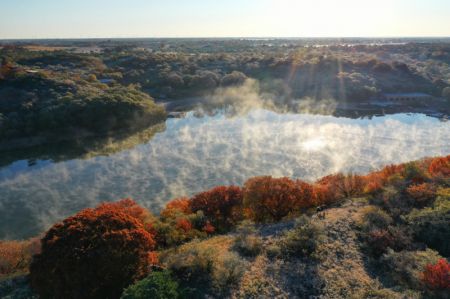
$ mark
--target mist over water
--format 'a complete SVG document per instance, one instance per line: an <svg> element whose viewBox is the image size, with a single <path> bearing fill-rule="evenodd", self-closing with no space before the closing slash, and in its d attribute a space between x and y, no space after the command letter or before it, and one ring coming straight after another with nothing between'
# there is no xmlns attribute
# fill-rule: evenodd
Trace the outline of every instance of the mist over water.
<svg viewBox="0 0 450 299"><path fill-rule="evenodd" d="M260 175L285 176L312 181L325 175L339 171L364 173L391 163L400 163L425 157L450 154L450 123L419 114L410 115L401 114L361 119L338 118L331 116L303 114L281 114L261 109L257 109L232 118L225 113L200 117L190 113L184 118L167 120L165 131L158 134L147 143L109 156L98 156L84 160L78 159L55 163L48 161L38 161L34 166L28 166L27 161L21 160L0 169L0 238L23 238L35 235L45 230L53 223L86 207L92 207L102 201L109 201L131 197L141 204L156 211L172 198L191 195L217 185L242 184L249 177Z"/></svg>

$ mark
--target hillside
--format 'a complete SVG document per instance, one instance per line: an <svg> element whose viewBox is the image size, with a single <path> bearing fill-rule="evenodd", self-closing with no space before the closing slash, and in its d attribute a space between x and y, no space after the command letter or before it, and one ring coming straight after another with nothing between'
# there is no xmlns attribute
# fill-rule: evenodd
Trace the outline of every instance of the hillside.
<svg viewBox="0 0 450 299"><path fill-rule="evenodd" d="M419 160L399 165L391 165L366 175L344 174L329 175L312 183L286 178L259 177L251 178L242 186L220 186L188 198L181 198L170 201L157 217L128 199L84 210L56 224L40 237L25 241L0 241L0 251L5 259L0 265L0 295L6 298L49 298L318 298L450 298L450 156Z"/></svg>

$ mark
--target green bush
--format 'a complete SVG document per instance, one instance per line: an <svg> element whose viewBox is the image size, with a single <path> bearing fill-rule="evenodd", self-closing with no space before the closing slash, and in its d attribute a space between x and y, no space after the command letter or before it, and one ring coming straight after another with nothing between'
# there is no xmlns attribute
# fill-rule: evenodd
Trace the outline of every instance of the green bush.
<svg viewBox="0 0 450 299"><path fill-rule="evenodd" d="M405 251L395 252L390 249L382 256L381 261L386 272L393 282L404 287L414 289L422 289L421 274L424 270L426 265L431 264L435 264L441 257L435 250L427 249L424 251Z"/></svg>
<svg viewBox="0 0 450 299"><path fill-rule="evenodd" d="M237 228L238 235L235 240L234 248L241 254L244 256L254 257L261 253L263 244L261 238L256 235L256 231L251 223L245 221Z"/></svg>
<svg viewBox="0 0 450 299"><path fill-rule="evenodd" d="M175 276L188 285L193 286L208 286L210 283L210 279L213 271L214 259L214 251L209 247L204 247L195 241L194 241L188 249L176 253L170 256L166 263L168 267Z"/></svg>
<svg viewBox="0 0 450 299"><path fill-rule="evenodd" d="M285 233L279 242L279 247L280 245L282 251L282 255L286 257L297 256L303 257L304 256L309 256L314 257L314 254L320 243L324 241L325 235L324 228L318 224L313 223L309 217L303 216L297 219L295 228Z"/></svg>
<svg viewBox="0 0 450 299"><path fill-rule="evenodd" d="M138 282L131 286L126 289L120 299L145 299L149 298L162 299L174 299L179 298L179 287L177 282L173 280L169 271L165 270L165 271L152 272L148 277Z"/></svg>
<svg viewBox="0 0 450 299"><path fill-rule="evenodd" d="M376 207L368 207L364 212L362 219L362 223L361 225L363 230L367 232L369 232L375 229L384 229L388 227L389 225L393 223L393 219L384 211Z"/></svg>
<svg viewBox="0 0 450 299"><path fill-rule="evenodd" d="M409 197L403 195L401 191L403 187L400 187L391 185L384 188L381 193L376 196L372 201L375 204L382 207L386 211L393 217L395 218L406 213L410 212L414 205L414 201Z"/></svg>
<svg viewBox="0 0 450 299"><path fill-rule="evenodd" d="M236 238L235 245L235 247L240 254L244 256L253 257L258 255L262 252L262 248L263 244L261 238L255 235L241 235Z"/></svg>
<svg viewBox="0 0 450 299"><path fill-rule="evenodd" d="M235 253L227 251L218 253L218 248L219 244L209 245L201 242L193 241L170 253L164 260L168 268L178 280L185 296L197 298L204 298L204 294L213 294L217 296L224 297L233 285L237 284L245 270L244 266L245 262Z"/></svg>
<svg viewBox="0 0 450 299"><path fill-rule="evenodd" d="M212 285L215 292L224 296L229 292L230 288L238 284L245 270L244 264L241 258L236 254L232 252L229 252L218 259L214 266L212 277Z"/></svg>
<svg viewBox="0 0 450 299"><path fill-rule="evenodd" d="M408 223L411 227L414 235L417 240L426 244L430 247L440 252L443 256L450 257L450 199L443 197L438 197L433 206L419 210L414 210L408 215L405 218Z"/></svg>
<svg viewBox="0 0 450 299"><path fill-rule="evenodd" d="M384 229L376 229L369 232L363 235L364 238L370 253L377 257L386 252L390 248L396 251L404 250L411 247L412 240L410 231L406 227L398 226L389 226Z"/></svg>

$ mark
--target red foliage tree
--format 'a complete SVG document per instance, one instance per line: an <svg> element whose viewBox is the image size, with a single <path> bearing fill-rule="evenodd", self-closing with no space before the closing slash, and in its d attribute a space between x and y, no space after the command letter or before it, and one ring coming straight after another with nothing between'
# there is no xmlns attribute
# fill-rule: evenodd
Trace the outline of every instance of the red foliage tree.
<svg viewBox="0 0 450 299"><path fill-rule="evenodd" d="M161 216L164 218L174 218L180 215L186 215L191 213L192 212L190 206L190 201L189 199L184 197L185 198L181 198L175 199L167 203L165 207L161 212Z"/></svg>
<svg viewBox="0 0 450 299"><path fill-rule="evenodd" d="M201 210L211 223L217 228L221 230L227 230L232 226L242 217L241 208L243 198L243 194L241 188L237 186L219 186L208 191L197 194L190 201L190 207L193 213Z"/></svg>
<svg viewBox="0 0 450 299"><path fill-rule="evenodd" d="M248 180L244 186L244 206L250 213L250 217L259 222L270 221L278 221L289 214L302 208L309 207L314 205L313 193L313 189L310 184L300 181L294 181L288 178L273 178L268 175L263 177L255 177Z"/></svg>
<svg viewBox="0 0 450 299"><path fill-rule="evenodd" d="M436 290L450 290L450 265L446 259L442 258L435 265L431 264L427 265L424 272L422 274L422 280L429 289Z"/></svg>
<svg viewBox="0 0 450 299"><path fill-rule="evenodd" d="M99 211L102 210L118 210L131 216L139 220L144 224L151 220L153 217L150 212L146 209L137 204L133 199L128 198L115 202L108 202L102 203L95 209Z"/></svg>
<svg viewBox="0 0 450 299"><path fill-rule="evenodd" d="M349 175L337 174L326 176L318 180L314 186L316 199L317 203L321 204L334 202L346 197L350 197L359 195L364 191L365 182L362 176L351 174Z"/></svg>
<svg viewBox="0 0 450 299"><path fill-rule="evenodd" d="M415 184L410 186L406 189L406 193L413 199L416 205L417 206L422 207L428 204L434 199L436 195L436 191L434 186L431 184L427 183L424 183L420 184Z"/></svg>
<svg viewBox="0 0 450 299"><path fill-rule="evenodd" d="M446 157L444 157L434 158L431 162L429 166L428 171L432 176L437 176L450 177L450 155Z"/></svg>
<svg viewBox="0 0 450 299"><path fill-rule="evenodd" d="M103 204L96 209L86 209L54 226L49 230L41 241L42 252L34 257L30 269L31 285L42 298L119 298L123 289L132 283L148 274L150 259L149 253L154 247L155 243L152 235L145 230L141 221L129 214L129 210L120 205Z"/></svg>
<svg viewBox="0 0 450 299"><path fill-rule="evenodd" d="M207 221L203 228L203 231L207 233L208 234L213 234L215 231L215 227L208 221Z"/></svg>
<svg viewBox="0 0 450 299"><path fill-rule="evenodd" d="M176 223L176 227L186 233L192 230L192 225L190 221L184 218L179 218Z"/></svg>

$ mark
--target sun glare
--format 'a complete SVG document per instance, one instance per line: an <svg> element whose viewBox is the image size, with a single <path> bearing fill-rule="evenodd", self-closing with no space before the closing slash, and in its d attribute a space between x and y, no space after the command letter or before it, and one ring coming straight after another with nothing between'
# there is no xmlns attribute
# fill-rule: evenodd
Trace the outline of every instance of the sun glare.
<svg viewBox="0 0 450 299"><path fill-rule="evenodd" d="M316 138L308 139L301 144L302 148L307 151L318 151L322 149L326 146L326 143L324 139L320 137Z"/></svg>

